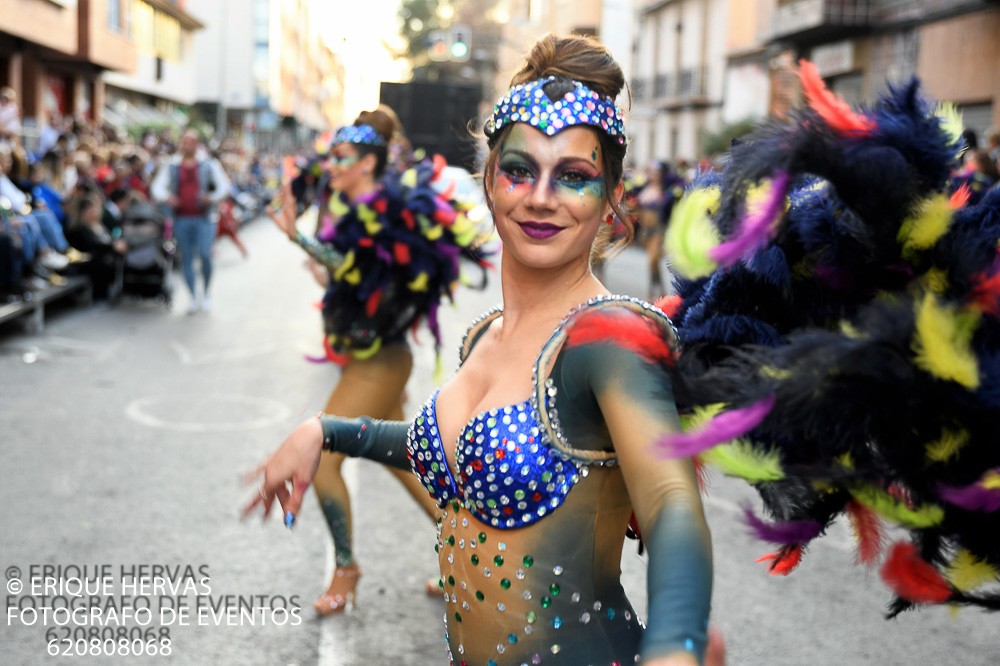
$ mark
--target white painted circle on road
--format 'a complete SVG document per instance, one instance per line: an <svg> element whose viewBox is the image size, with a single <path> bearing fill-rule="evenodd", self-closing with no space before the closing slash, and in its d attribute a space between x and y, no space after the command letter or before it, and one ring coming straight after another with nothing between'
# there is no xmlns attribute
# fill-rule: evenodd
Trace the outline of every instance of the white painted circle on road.
<svg viewBox="0 0 1000 666"><path fill-rule="evenodd" d="M166 430L197 433L242 431L262 429L283 421L290 416L291 410L279 402L266 398L236 395L208 395L195 399L184 396L154 396L136 399L128 404L125 411L127 417L145 426Z"/></svg>

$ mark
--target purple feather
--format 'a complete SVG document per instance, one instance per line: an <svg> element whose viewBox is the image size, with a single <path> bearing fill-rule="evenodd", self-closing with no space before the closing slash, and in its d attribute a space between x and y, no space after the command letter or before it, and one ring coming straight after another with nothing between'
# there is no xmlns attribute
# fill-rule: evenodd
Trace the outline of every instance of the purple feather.
<svg viewBox="0 0 1000 666"><path fill-rule="evenodd" d="M747 215L743 217L733 238L711 249L708 254L712 260L723 266L730 266L765 244L771 231L772 224L784 208L785 197L790 183L790 175L784 171L778 171L772 182L771 189L767 200L756 215Z"/></svg>
<svg viewBox="0 0 1000 666"><path fill-rule="evenodd" d="M393 264L393 259L392 254L386 249L380 245L376 245L374 249L376 255L378 259L387 264Z"/></svg>
<svg viewBox="0 0 1000 666"><path fill-rule="evenodd" d="M761 540L781 545L794 544L804 544L819 536L823 528L821 524L815 521L806 520L768 523L757 517L751 508L744 507L745 518L754 536Z"/></svg>
<svg viewBox="0 0 1000 666"><path fill-rule="evenodd" d="M440 347L442 342L438 319L438 303L431 303L428 308L427 317L427 324L435 340L436 346Z"/></svg>
<svg viewBox="0 0 1000 666"><path fill-rule="evenodd" d="M327 363L329 359L325 356L312 356L307 354L303 356L308 362L316 364L320 364Z"/></svg>
<svg viewBox="0 0 1000 666"><path fill-rule="evenodd" d="M938 493L941 498L954 505L970 511L981 511L991 513L1000 510L1000 488L986 488L981 481L965 487L958 487L942 485L938 486ZM991 473L996 474L1000 473L1000 468L994 468Z"/></svg>
<svg viewBox="0 0 1000 666"><path fill-rule="evenodd" d="M707 449L742 436L755 427L764 419L774 406L776 396L772 394L744 408L722 412L708 421L698 430L686 433L675 433L662 438L656 445L664 450L668 457L674 458L691 457Z"/></svg>

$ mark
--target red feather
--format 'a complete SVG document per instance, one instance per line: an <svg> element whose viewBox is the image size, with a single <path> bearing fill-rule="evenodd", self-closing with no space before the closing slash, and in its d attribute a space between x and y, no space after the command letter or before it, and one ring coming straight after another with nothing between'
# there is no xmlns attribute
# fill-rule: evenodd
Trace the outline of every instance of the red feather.
<svg viewBox="0 0 1000 666"><path fill-rule="evenodd" d="M448 200L454 199L454 195L457 188L457 182L453 181L446 186L444 190L440 193L442 197Z"/></svg>
<svg viewBox="0 0 1000 666"><path fill-rule="evenodd" d="M820 75L817 67L812 63L806 60L800 60L799 76L806 96L810 105L831 128L842 134L860 136L870 135L876 124L869 118L861 114L855 113L845 101L828 90Z"/></svg>
<svg viewBox="0 0 1000 666"><path fill-rule="evenodd" d="M374 244L374 239L371 237L363 237L358 240L358 247L372 247Z"/></svg>
<svg viewBox="0 0 1000 666"><path fill-rule="evenodd" d="M796 568L801 561L803 554L803 548L801 544L783 546L777 553L769 553L757 559L757 563L770 562L768 569L768 574L787 576Z"/></svg>
<svg viewBox="0 0 1000 666"><path fill-rule="evenodd" d="M846 507L851 523L858 541L858 545L856 554L857 562L869 566L874 565L884 549L885 539L882 522L873 511L855 501L849 501Z"/></svg>
<svg viewBox="0 0 1000 666"><path fill-rule="evenodd" d="M436 181L440 176L443 169L447 164L446 160L441 154L434 154L432 158L433 170L433 177L431 178L431 182Z"/></svg>
<svg viewBox="0 0 1000 666"><path fill-rule="evenodd" d="M346 365L350 358L347 354L340 354L333 350L329 341L329 337L324 336L323 341L324 350L328 359L337 365L342 366Z"/></svg>
<svg viewBox="0 0 1000 666"><path fill-rule="evenodd" d="M670 296L665 296L655 301L654 305L663 311L669 317L673 320L683 303L683 298L679 295L672 295Z"/></svg>
<svg viewBox="0 0 1000 666"><path fill-rule="evenodd" d="M967 203L971 195L971 190L969 187L968 183L963 183L951 196L949 202L950 208L954 210L964 207Z"/></svg>
<svg viewBox="0 0 1000 666"><path fill-rule="evenodd" d="M415 222L413 214L409 209L403 209L400 214L401 217L406 225L407 229L411 230L415 229Z"/></svg>
<svg viewBox="0 0 1000 666"><path fill-rule="evenodd" d="M366 303L366 312L369 317L373 317L377 310L382 294L382 290L380 289L372 293Z"/></svg>
<svg viewBox="0 0 1000 666"><path fill-rule="evenodd" d="M971 295L974 301L981 311L995 315L1000 315L1000 269L992 277L988 277L983 272L975 276Z"/></svg>
<svg viewBox="0 0 1000 666"><path fill-rule="evenodd" d="M394 256L397 263L404 265L409 264L411 259L409 246L401 242L396 242L394 245Z"/></svg>
<svg viewBox="0 0 1000 666"><path fill-rule="evenodd" d="M380 214L385 214L387 210L388 206L387 200L383 198L379 198L373 203L373 207L376 212Z"/></svg>
<svg viewBox="0 0 1000 666"><path fill-rule="evenodd" d="M711 471L710 467L704 463L698 455L690 457L694 467L694 468L699 491L703 493L706 492Z"/></svg>
<svg viewBox="0 0 1000 666"><path fill-rule="evenodd" d="M672 364L674 359L673 351L654 324L639 316L630 313L626 315L604 312L595 312L582 315L570 328L567 339L567 346L574 346L598 342L609 342L629 350L637 354L649 363L659 363Z"/></svg>
<svg viewBox="0 0 1000 666"><path fill-rule="evenodd" d="M898 596L911 602L937 604L946 602L952 596L952 591L947 581L938 571L919 556L914 545L907 542L897 542L893 546L881 571L881 576L886 583Z"/></svg>
<svg viewBox="0 0 1000 666"><path fill-rule="evenodd" d="M433 214L432 217L435 221L448 228L455 220L458 214L442 199L436 196L435 202L438 207Z"/></svg>

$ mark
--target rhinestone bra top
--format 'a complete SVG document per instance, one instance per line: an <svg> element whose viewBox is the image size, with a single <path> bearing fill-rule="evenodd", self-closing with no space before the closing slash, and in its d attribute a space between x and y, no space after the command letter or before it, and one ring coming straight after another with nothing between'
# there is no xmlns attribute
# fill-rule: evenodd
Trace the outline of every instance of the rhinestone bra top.
<svg viewBox="0 0 1000 666"><path fill-rule="evenodd" d="M590 466L613 467L618 463L613 451L575 449L567 440L560 423L556 403L557 388L551 379L542 377L540 369L546 367L565 339L567 326L582 313L598 309L624 306L660 321L672 341L676 337L666 316L656 308L635 298L619 296L599 296L573 310L559 325L539 353L533 371L533 396L514 405L488 410L473 417L461 431L455 453L456 476L448 464L437 425L436 408L437 390L426 403L409 427L407 445L411 468L441 508L451 499L461 502L482 522L500 529L513 529L529 526L560 506L579 479L588 476ZM463 361L474 343L474 335L502 312L495 308L479 318L468 331L459 351Z"/></svg>
<svg viewBox="0 0 1000 666"><path fill-rule="evenodd" d="M422 407L408 432L408 447L411 466L427 490L442 508L452 499L460 500L480 521L500 529L513 529L531 525L562 504L571 489L581 476L576 464L544 442L530 400L480 413L463 428L455 452L456 478L447 463L436 420L437 391Z"/></svg>

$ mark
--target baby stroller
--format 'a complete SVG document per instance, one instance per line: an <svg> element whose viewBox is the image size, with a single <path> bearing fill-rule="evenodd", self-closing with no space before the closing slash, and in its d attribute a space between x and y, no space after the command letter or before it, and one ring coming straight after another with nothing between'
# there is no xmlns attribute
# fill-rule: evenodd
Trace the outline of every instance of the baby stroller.
<svg viewBox="0 0 1000 666"><path fill-rule="evenodd" d="M125 210L122 222L122 239L127 243L121 287L121 292L142 298L153 298L159 303L170 306L172 295L171 277L175 247L165 218L161 210L154 204L136 201Z"/></svg>

